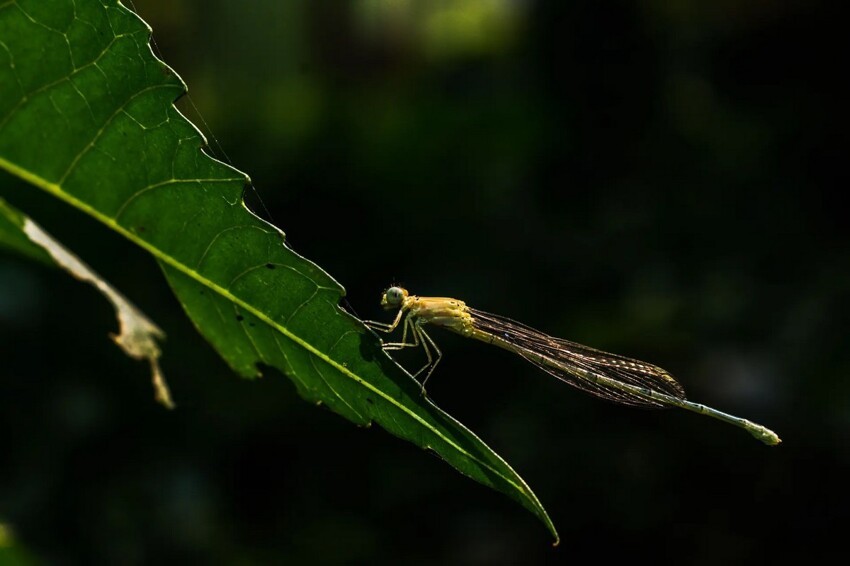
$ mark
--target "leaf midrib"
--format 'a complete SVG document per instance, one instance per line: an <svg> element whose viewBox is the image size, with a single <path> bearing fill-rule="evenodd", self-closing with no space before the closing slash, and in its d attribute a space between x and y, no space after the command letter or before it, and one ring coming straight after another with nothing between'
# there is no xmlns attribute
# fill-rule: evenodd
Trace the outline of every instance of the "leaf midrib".
<svg viewBox="0 0 850 566"><path fill-rule="evenodd" d="M315 356L318 357L344 375L362 385L394 406L418 422L458 452L491 471L518 490L539 504L534 494L486 462L477 458L447 437L414 412L341 364L332 359L310 344L254 307L202 275L125 228L103 213L64 191L60 185L51 182L0 157L0 165L16 175L86 213L150 253L159 260L176 269L252 314Z"/></svg>

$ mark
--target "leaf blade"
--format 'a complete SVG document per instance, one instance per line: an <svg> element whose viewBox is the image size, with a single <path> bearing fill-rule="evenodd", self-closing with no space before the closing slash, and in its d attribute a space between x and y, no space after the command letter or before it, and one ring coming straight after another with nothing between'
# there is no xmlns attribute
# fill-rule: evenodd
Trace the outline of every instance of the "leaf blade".
<svg viewBox="0 0 850 566"><path fill-rule="evenodd" d="M419 394L419 386L382 351L376 337L357 320L337 306L345 291L331 276L287 247L281 231L250 213L241 200L248 176L204 154L204 137L171 104L186 88L176 74L149 51L149 27L117 2L47 0L39 3L19 2L0 5L0 53L6 53L5 67L0 59L0 78L14 79L18 87L0 91L0 161L2 167L96 219L155 256L192 322L239 375L255 377L261 364L276 367L292 378L302 398L324 404L362 427L374 421L393 434L435 452L464 475L509 495L535 514L558 539L553 524L535 495L510 466L469 430ZM52 135L44 137L46 124Z"/></svg>

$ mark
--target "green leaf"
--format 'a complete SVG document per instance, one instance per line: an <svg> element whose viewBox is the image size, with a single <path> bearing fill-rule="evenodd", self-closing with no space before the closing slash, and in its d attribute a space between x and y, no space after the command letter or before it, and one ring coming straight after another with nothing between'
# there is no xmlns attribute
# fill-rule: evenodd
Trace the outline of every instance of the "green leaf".
<svg viewBox="0 0 850 566"><path fill-rule="evenodd" d="M203 136L171 104L185 92L185 85L171 69L152 55L148 45L150 31L146 24L117 2L90 0L19 0L0 4L0 166L91 216L155 256L179 300L198 329L237 373L245 377L259 376L258 364L278 368L293 380L301 397L327 406L363 427L375 422L393 434L438 454L458 471L517 500L544 522L557 540L554 526L530 488L504 461L472 433L421 395L419 385L383 352L375 335L337 305L344 289L327 273L286 246L282 232L250 213L241 200L248 176L205 155Z"/></svg>

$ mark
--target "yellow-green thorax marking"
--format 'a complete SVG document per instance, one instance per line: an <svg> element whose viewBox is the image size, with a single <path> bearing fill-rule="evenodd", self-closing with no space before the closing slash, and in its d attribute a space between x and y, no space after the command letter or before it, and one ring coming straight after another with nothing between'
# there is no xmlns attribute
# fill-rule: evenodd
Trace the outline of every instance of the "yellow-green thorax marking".
<svg viewBox="0 0 850 566"><path fill-rule="evenodd" d="M457 299L446 297L422 297L415 295L410 295L406 289L399 287L391 287L383 294L381 305L388 310L400 308L399 314L404 317L404 313L423 324L428 323L448 329L464 336L474 338L490 344L494 344L511 351L514 349L508 342L492 334L484 332L476 328L473 323L473 316L465 302Z"/></svg>

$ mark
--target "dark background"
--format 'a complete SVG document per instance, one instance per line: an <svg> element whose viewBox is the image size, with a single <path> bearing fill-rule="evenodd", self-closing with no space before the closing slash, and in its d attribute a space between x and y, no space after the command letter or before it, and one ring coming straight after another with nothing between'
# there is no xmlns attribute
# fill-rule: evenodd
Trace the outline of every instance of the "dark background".
<svg viewBox="0 0 850 566"><path fill-rule="evenodd" d="M166 559L239 564L506 564L616 560L723 564L840 557L850 512L850 385L847 346L849 269L845 203L847 128L838 117L847 97L834 84L844 69L845 19L830 5L814 2L529 2L507 0L438 2L135 1L164 58L189 83L192 105L183 98L177 106L220 142L211 151L251 175L266 209L250 194L251 205L286 231L292 248L318 263L346 287L351 307L363 318L385 317L376 304L383 287L399 281L418 294L456 296L479 308L515 318L553 334L657 363L679 377L690 398L767 425L781 434L782 446L766 448L741 430L682 411L643 411L619 407L585 396L504 352L434 330L445 356L428 389L435 402L479 434L531 484L561 532L562 545L553 550L543 525L512 501L462 477L440 461L376 428L365 430L299 399L288 379L269 371L259 383L237 379L190 325L150 257L79 213L4 175L1 194L29 213L96 268L168 332L163 365L179 407L171 413L154 404L145 365L127 360L105 337L116 325L109 307L95 291L54 270L8 255L0 255L0 428L0 517L28 553L55 563L151 564Z"/></svg>

